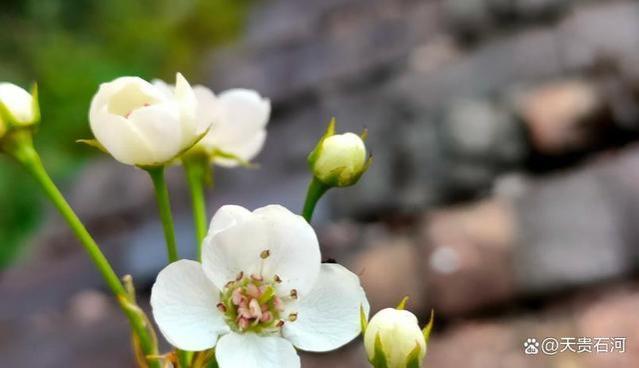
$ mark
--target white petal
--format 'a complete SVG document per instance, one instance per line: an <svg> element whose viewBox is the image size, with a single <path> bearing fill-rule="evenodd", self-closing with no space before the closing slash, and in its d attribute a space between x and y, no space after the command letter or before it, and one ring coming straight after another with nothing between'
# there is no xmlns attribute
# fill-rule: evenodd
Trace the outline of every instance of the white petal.
<svg viewBox="0 0 639 368"><path fill-rule="evenodd" d="M153 151L147 142L137 129L126 118L108 113L105 105L101 111L92 111L91 115L90 124L91 129L95 137L115 159L123 163L131 165L139 164L147 161L153 158Z"/></svg>
<svg viewBox="0 0 639 368"><path fill-rule="evenodd" d="M204 241L203 254L203 266L206 273L220 289L242 271L245 275L258 274L269 280L278 275L282 281L278 287L278 294L288 295L292 289L296 289L299 295L303 295L311 289L319 272L320 256L318 241L312 227L301 217L278 205L271 205L256 210L250 215L238 209L225 209L225 214L217 221L212 221L212 228ZM264 260L260 256L264 250L270 251L270 256Z"/></svg>
<svg viewBox="0 0 639 368"><path fill-rule="evenodd" d="M220 208L215 214L212 219L210 225L208 236L212 236L221 231L239 222L252 217L252 213L248 210L243 207L235 205L225 205Z"/></svg>
<svg viewBox="0 0 639 368"><path fill-rule="evenodd" d="M285 314L297 312L297 320L293 322L286 322L283 329L283 336L292 342L297 348L308 351L321 352L337 349L355 338L361 333L360 316L360 306L363 306L367 317L370 307L357 276L339 264L322 264L320 273L315 285L309 294L297 302L288 305Z"/></svg>
<svg viewBox="0 0 639 368"><path fill-rule="evenodd" d="M220 368L238 368L242 367L251 368L297 368L301 366L300 359L292 344L281 337L275 336L259 336L251 333L243 334L230 333L221 338L216 348L216 358Z"/></svg>
<svg viewBox="0 0 639 368"><path fill-rule="evenodd" d="M232 149L232 151L227 151L222 147L218 148L223 151L232 153L240 159L246 162L250 162L261 150L266 140L266 130L262 130L250 139L246 139L244 142L236 144ZM218 157L215 157L215 163L221 166L228 167L236 167L241 163L236 160Z"/></svg>
<svg viewBox="0 0 639 368"><path fill-rule="evenodd" d="M201 85L197 85L193 87L193 91L197 100L197 120L201 131L204 131L210 127L211 127L211 131L215 128L215 124L219 119L219 114L220 114L217 97L215 95L209 88Z"/></svg>
<svg viewBox="0 0 639 368"><path fill-rule="evenodd" d="M2 102L17 121L21 123L29 123L34 119L33 112L33 105L32 107L33 100L31 95L27 91L20 87L11 83L3 82L5 83L0 83L0 102Z"/></svg>
<svg viewBox="0 0 639 368"><path fill-rule="evenodd" d="M318 240L313 229L304 218L279 205L270 205L255 210L253 213L264 221L269 231L269 240L267 247L271 253L264 265L264 276L269 277L273 275L279 275L282 281L277 291L288 295L290 289L296 289L300 296L304 295L309 292L315 283L320 270L321 258Z"/></svg>
<svg viewBox="0 0 639 368"><path fill-rule="evenodd" d="M179 112L174 104L170 103L161 103L137 109L130 114L128 120L143 137L148 144L152 151L152 155L147 162L138 162L138 164L148 165L162 163L166 162L172 159L184 149L183 144L183 132L180 121Z"/></svg>
<svg viewBox="0 0 639 368"><path fill-rule="evenodd" d="M219 335L227 333L229 329L217 307L219 300L219 291L208 279L203 272L201 266L198 262L187 260L180 260L165 267L159 274L151 292L151 304L154 318L167 341L178 348L191 351L201 351L215 346Z"/></svg>
<svg viewBox="0 0 639 368"><path fill-rule="evenodd" d="M247 137L252 137L260 131L264 129L268 122L271 108L269 100L261 97L256 91L245 89L233 89L222 92L218 97L220 106L220 123L215 127L213 137L213 143L219 148L234 154L233 148L247 139Z"/></svg>
<svg viewBox="0 0 639 368"><path fill-rule="evenodd" d="M164 81L160 79L155 79L151 80L152 85L168 99L172 98L174 95L174 86L168 84Z"/></svg>
<svg viewBox="0 0 639 368"><path fill-rule="evenodd" d="M236 276L242 272L246 275L259 274L262 261L260 255L267 247L269 239L267 229L263 221L252 215L218 232L209 231L214 234L206 237L203 242L202 261L204 272L217 287L221 289L231 280L235 280Z"/></svg>
<svg viewBox="0 0 639 368"><path fill-rule="evenodd" d="M210 128L212 121L208 119L200 121L198 118L198 108L199 102L193 89L185 78L178 72L176 76L175 95L175 99L178 103L180 107L181 126L183 131L183 149L188 148L196 143L196 139L200 137Z"/></svg>

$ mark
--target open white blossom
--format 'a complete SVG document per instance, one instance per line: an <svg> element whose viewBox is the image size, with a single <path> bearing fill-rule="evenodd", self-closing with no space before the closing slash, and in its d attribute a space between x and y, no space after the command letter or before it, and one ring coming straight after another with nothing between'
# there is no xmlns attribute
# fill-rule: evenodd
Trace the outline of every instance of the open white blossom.
<svg viewBox="0 0 639 368"><path fill-rule="evenodd" d="M269 120L271 109L270 101L260 96L257 91L239 88L226 90L217 96L207 87L196 84L193 88L198 101L198 108L197 117L198 121L214 121L213 125L207 135L195 145L193 151L201 150L210 156L215 164L227 167L232 167L249 162L262 150L266 137L266 126ZM153 84L170 94L173 87L160 80L154 80Z"/></svg>
<svg viewBox="0 0 639 368"><path fill-rule="evenodd" d="M217 360L221 368L251 367L272 368L295 368L301 365L295 348L317 352L330 351L347 343L360 334L360 305L368 316L369 305L357 276L339 264L321 264L318 241L312 227L301 217L278 205L270 205L251 212L239 206L223 206L214 216L204 243L202 264L188 260L174 262L161 271L152 289L151 302L154 317L162 333L171 344L178 348L191 351L200 351L215 347Z"/></svg>
<svg viewBox="0 0 639 368"><path fill-rule="evenodd" d="M176 79L176 87L170 95L150 83L138 77L121 77L107 83L103 83L92 100L89 115L91 128L98 142L116 159L126 164L141 166L153 166L165 164L195 144L211 126L212 120L205 121L196 119L198 104L194 91L184 77L178 73Z"/></svg>

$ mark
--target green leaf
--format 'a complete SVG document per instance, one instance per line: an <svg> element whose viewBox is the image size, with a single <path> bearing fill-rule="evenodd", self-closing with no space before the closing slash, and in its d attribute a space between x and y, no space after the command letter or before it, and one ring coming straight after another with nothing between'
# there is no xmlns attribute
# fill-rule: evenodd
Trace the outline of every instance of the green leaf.
<svg viewBox="0 0 639 368"><path fill-rule="evenodd" d="M434 310L431 309L430 319L428 323L424 328L422 331L425 339L426 344L428 344L432 330L434 323Z"/></svg>
<svg viewBox="0 0 639 368"><path fill-rule="evenodd" d="M404 310L406 306L407 301L408 303L409 297L407 296L405 296L397 306L396 309L400 310Z"/></svg>
<svg viewBox="0 0 639 368"><path fill-rule="evenodd" d="M417 342L415 347L408 356L406 362L406 368L420 368L422 364L422 361L420 356L421 354L421 348L420 346Z"/></svg>
<svg viewBox="0 0 639 368"><path fill-rule="evenodd" d="M362 335L364 335L366 331L368 324L368 319L366 313L362 304L360 306L360 317L361 331Z"/></svg>
<svg viewBox="0 0 639 368"><path fill-rule="evenodd" d="M384 352L381 340L380 334L378 333L375 338L374 352L374 356L370 361L374 368L389 368L386 356Z"/></svg>

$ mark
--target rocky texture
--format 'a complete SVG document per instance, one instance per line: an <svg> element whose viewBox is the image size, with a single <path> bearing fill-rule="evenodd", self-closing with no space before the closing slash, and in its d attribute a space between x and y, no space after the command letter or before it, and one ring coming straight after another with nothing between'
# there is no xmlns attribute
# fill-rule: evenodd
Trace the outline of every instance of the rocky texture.
<svg viewBox="0 0 639 368"><path fill-rule="evenodd" d="M253 208L274 202L300 209L308 180L305 157L333 115L337 117L339 131L368 129L375 164L356 187L331 192L315 213L324 257L337 259L361 275L375 310L394 304L405 295L411 296L411 308L422 315L434 306L439 317L428 360L433 367L633 367L639 359L634 346L625 354L525 358L521 343L530 336L615 335L637 340L637 280L618 283L636 269L638 233L633 222L639 212L637 146L618 153L614 150L636 138L639 128L639 3L632 1L550 0L333 0L306 2L278 0L258 4L250 18L245 37L236 44L212 53L206 71L215 90L233 87L254 87L274 101L274 112L264 153L259 158L261 170L216 170L216 189L208 207L211 213L222 204L234 203ZM0 276L0 354L7 366L108 367L131 364L125 321L103 292L99 278L61 221L54 217L34 241L43 245L28 260ZM119 272L131 272L143 292L165 262L164 247L148 181L143 172L104 159L86 168L68 194L85 219ZM188 201L179 168L169 171L181 254L192 255L193 243ZM364 367L362 347L356 343L333 355L304 355L304 367Z"/></svg>

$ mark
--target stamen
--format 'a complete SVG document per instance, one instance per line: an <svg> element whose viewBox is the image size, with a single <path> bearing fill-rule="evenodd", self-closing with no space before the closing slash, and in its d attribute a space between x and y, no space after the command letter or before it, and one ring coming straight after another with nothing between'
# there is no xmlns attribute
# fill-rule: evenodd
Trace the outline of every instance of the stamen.
<svg viewBox="0 0 639 368"><path fill-rule="evenodd" d="M254 284L248 284L246 288L246 294L253 298L259 298L260 296L260 292L258 287Z"/></svg>
<svg viewBox="0 0 639 368"><path fill-rule="evenodd" d="M267 311L264 311L260 320L261 322L266 323L271 322L273 319L271 312Z"/></svg>
<svg viewBox="0 0 639 368"><path fill-rule="evenodd" d="M256 319L257 320L261 320L262 316L262 311L259 303L257 299L252 299L249 304L250 314L251 312L251 317Z"/></svg>
<svg viewBox="0 0 639 368"><path fill-rule="evenodd" d="M232 293L232 303L235 305L240 305L244 297L243 298L242 292L242 288L238 287Z"/></svg>
<svg viewBox="0 0 639 368"><path fill-rule="evenodd" d="M277 283L273 281L265 281L261 274L251 274L240 272L235 281L227 282L227 287L220 294L220 302L217 306L218 310L224 315L226 321L232 329L238 332L254 332L260 334L276 334L286 321L292 321L297 317L292 315L281 316L285 309L284 304L291 299L287 298L283 299L277 295ZM291 296L297 298L297 290L291 290ZM273 280L280 280L279 276L274 276Z"/></svg>
<svg viewBox="0 0 639 368"><path fill-rule="evenodd" d="M250 326L250 322L248 319L244 318L240 318L238 322L238 326L240 329L241 330L245 330Z"/></svg>

